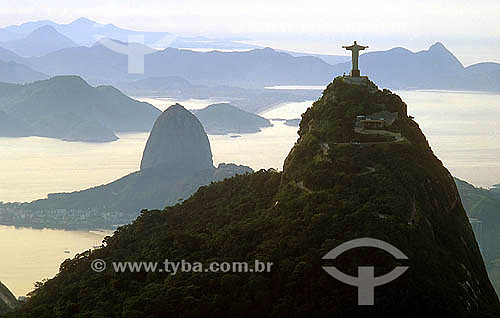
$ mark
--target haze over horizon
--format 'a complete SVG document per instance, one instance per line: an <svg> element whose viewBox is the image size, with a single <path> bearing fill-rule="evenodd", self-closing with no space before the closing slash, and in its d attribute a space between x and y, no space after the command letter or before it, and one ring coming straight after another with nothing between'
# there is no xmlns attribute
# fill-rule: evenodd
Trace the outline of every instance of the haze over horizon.
<svg viewBox="0 0 500 318"><path fill-rule="evenodd" d="M27 0L7 0L0 8L1 27L39 20L51 20L58 23L69 23L83 16L102 24L110 23L123 28L146 31L157 31L170 32L178 36L200 36L245 39L248 43L282 49L312 53L347 55L339 44L349 44L353 39L370 46L370 51L386 50L395 47L404 47L414 51L426 49L435 42L443 42L462 62L465 66L480 62L492 61L500 62L500 56L497 52L500 48L500 31L497 27L496 15L500 10L500 3L483 0L472 3L464 1L415 1L374 3L362 0L355 3L340 1L325 3L315 0L306 4L291 3L282 1L266 2L260 0L247 4L237 3L220 0L212 1L209 8L200 6L197 1L185 1L181 3L147 0L139 2L134 0L125 1L111 0L104 3L95 0L66 2L62 4L54 0L43 0L34 5Z"/></svg>

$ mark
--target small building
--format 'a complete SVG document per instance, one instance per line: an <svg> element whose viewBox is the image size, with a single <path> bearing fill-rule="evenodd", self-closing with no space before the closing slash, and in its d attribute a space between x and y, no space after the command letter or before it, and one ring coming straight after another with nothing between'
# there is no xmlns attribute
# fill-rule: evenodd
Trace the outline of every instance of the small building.
<svg viewBox="0 0 500 318"><path fill-rule="evenodd" d="M361 120L361 127L368 130L371 129L381 129L385 128L386 124L384 118L379 118L381 119L367 119Z"/></svg>
<svg viewBox="0 0 500 318"><path fill-rule="evenodd" d="M383 111L369 115L358 115L356 118L355 128L356 127L359 129L374 130L383 129L392 125L397 118L399 113L392 113L387 111Z"/></svg>

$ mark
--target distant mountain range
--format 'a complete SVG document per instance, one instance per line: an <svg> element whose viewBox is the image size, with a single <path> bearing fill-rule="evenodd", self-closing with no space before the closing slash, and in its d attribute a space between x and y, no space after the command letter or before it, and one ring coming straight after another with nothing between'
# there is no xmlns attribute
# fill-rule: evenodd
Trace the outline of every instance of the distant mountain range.
<svg viewBox="0 0 500 318"><path fill-rule="evenodd" d="M316 57L321 59L327 63L333 65L350 61L351 57L347 55L336 55L322 54L308 53L291 51L283 50L278 50L276 51L287 53L291 55L296 57L305 56L311 56Z"/></svg>
<svg viewBox="0 0 500 318"><path fill-rule="evenodd" d="M431 85L433 86L442 82L443 78L456 74L463 70L463 66L457 58L440 43L436 43L426 50L415 53L403 48L394 48L387 51L371 52L366 53L360 56L360 68L362 73L379 84L385 87L398 88L419 88ZM341 64L335 66L335 74L340 74L344 72L348 73L351 68L350 62Z"/></svg>
<svg viewBox="0 0 500 318"><path fill-rule="evenodd" d="M246 39L195 37L179 37L168 32L147 32L130 30L118 27L112 24L102 24L87 18L82 17L68 24L59 24L49 20L45 20L30 22L19 25L9 26L0 30L0 42L12 41L24 38L29 34L42 27L49 26L53 28L58 32L80 46L91 46L98 40L104 37L126 42L132 39L141 40L143 44L158 48L174 47L181 48L201 48L224 49L251 49L259 46L244 43L240 41Z"/></svg>
<svg viewBox="0 0 500 318"><path fill-rule="evenodd" d="M0 82L7 83L25 83L32 82L38 80L47 79L48 76L40 72L38 72L27 66L13 61L7 62L2 61L0 57Z"/></svg>
<svg viewBox="0 0 500 318"><path fill-rule="evenodd" d="M30 57L31 56L42 56L55 51L66 48L76 46L76 44L69 38L59 33L51 25L47 25L35 30L29 34L24 38L13 40L6 42L1 42L0 45L4 48L10 50L18 55Z"/></svg>
<svg viewBox="0 0 500 318"><path fill-rule="evenodd" d="M481 63L465 67L442 43L437 42L428 49L417 52L412 52L404 48L399 47L384 51L364 53L360 57L360 67L362 75L366 75L379 85L393 89L440 89L465 90L500 91L500 63ZM334 65L334 74L339 75L350 72L351 62Z"/></svg>
<svg viewBox="0 0 500 318"><path fill-rule="evenodd" d="M61 76L24 85L0 83L0 121L8 124L0 128L1 136L39 136L57 138L72 141L106 142L116 140L115 132L149 131L160 112L158 109L147 103L135 101L111 86L92 87L79 77L75 76Z"/></svg>
<svg viewBox="0 0 500 318"><path fill-rule="evenodd" d="M3 48L0 47L0 61L9 62L21 62L21 64L24 60L24 59L15 53L7 49Z"/></svg>
<svg viewBox="0 0 500 318"><path fill-rule="evenodd" d="M143 44L156 48L161 49L168 47L177 48L193 49L234 50L249 50L259 48L263 48L261 46L245 43L246 38L213 38L200 36L194 37L179 37L167 32L144 32L129 30L117 27L111 24L101 24L86 18L80 18L68 24L60 24L47 20L36 21L7 27L0 30L0 46L7 47L9 45L2 45L2 42L12 43L18 41L24 41L31 35L35 36L48 28L52 29L52 35L57 38L61 38L68 39L63 47L59 47L54 46L53 50L45 53L52 52L62 48L77 46L93 46L100 38L109 38L124 42L128 42L135 38L140 41L143 36ZM282 50L278 51L288 53L294 56L314 56L322 59L329 64L335 64L348 61L349 57L345 54L344 56L323 54L312 54ZM28 51L18 53L23 56L38 56L43 55L34 53L39 48L32 46L33 52Z"/></svg>
<svg viewBox="0 0 500 318"><path fill-rule="evenodd" d="M128 57L111 49L99 42L91 47L77 47L60 50L41 57L25 59L25 63L32 68L51 76L71 74L78 74L93 83L110 83L136 80L151 77L159 77L178 76L197 84L222 85L248 87L261 87L269 85L290 84L324 84L331 80L333 69L331 65L318 58L308 56L296 57L267 48L241 52L199 52L170 48L145 55L145 74L139 75L128 75ZM118 45L127 45L122 43Z"/></svg>
<svg viewBox="0 0 500 318"><path fill-rule="evenodd" d="M120 28L110 24L100 24L85 18L81 18L69 24L58 24L51 21L37 21L0 29L0 61L13 62L26 65L23 71L9 69L1 74L7 82L24 83L45 76L80 75L92 84L112 84L136 81L151 78L180 77L195 84L234 86L250 88L260 88L273 85L325 85L334 77L350 71L351 65L349 57L275 50L268 48L260 48L242 43L240 39L212 39L204 37L181 38L166 32L139 32ZM368 52L360 56L360 68L362 73L382 86L392 89L439 89L464 90L500 91L500 63L481 63L465 67L442 43L436 42L429 49L415 52L399 47L384 51ZM125 47L129 45L148 53L145 57L145 74L131 75L128 71L128 56L108 47L115 46ZM227 52L216 51L202 52L178 48L211 48L250 50ZM143 36L144 44L161 50L139 47ZM107 41L104 45L96 40Z"/></svg>
<svg viewBox="0 0 500 318"><path fill-rule="evenodd" d="M196 85L182 78L175 76L168 77L152 77L136 81L115 83L114 86L131 96L147 96L168 97L180 100L184 100L192 98L199 99L213 99L230 103L232 105L249 112L256 113L282 103L289 102L298 102L317 99L321 92L320 90L298 90L292 89L288 90L282 89L277 90L261 88L246 88L218 85L219 86Z"/></svg>
<svg viewBox="0 0 500 318"><path fill-rule="evenodd" d="M0 52L0 58L21 62L34 70L50 76L76 74L95 84L121 84L153 78L180 77L198 85L221 86L234 86L250 88L259 88L276 85L324 85L334 77L349 72L351 66L350 62L331 65L317 57L307 56L295 56L268 48L241 52L199 52L170 48L159 51L153 51L145 56L145 74L128 74L128 57L111 49L99 42L91 47L70 47L42 56L21 59L5 50ZM392 89L439 89L500 91L500 63L482 63L466 67L441 43L436 43L427 50L414 52L401 48L396 48L386 51L372 52L361 55L360 60L361 72L382 86ZM158 89L158 84L141 82L141 87L145 90ZM117 45L125 46L129 44L115 41Z"/></svg>

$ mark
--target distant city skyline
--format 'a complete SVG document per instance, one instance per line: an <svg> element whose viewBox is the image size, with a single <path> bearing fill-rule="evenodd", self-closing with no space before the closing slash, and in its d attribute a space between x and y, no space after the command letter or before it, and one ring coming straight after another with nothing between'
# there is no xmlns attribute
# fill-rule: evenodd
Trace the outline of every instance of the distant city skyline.
<svg viewBox="0 0 500 318"><path fill-rule="evenodd" d="M324 54L347 55L340 45L350 44L354 40L370 46L370 51L386 50L400 45L413 51L425 49L437 41L444 43L466 66L474 63L488 61L500 62L500 31L497 20L500 9L500 3L486 0L474 1L391 1L379 2L360 0L356 2L342 1L331 1L327 3L317 0L311 0L305 3L296 1L268 1L256 0L244 3L216 0L209 3L191 0L181 2L146 0L109 0L105 2L96 0L63 2L52 0L40 0L35 3L31 0L4 0L0 6L0 27L32 21L48 19L58 23L69 23L80 17L85 17L100 23L111 23L123 28L148 31L166 31L181 36L232 37L250 39L249 43L281 49Z"/></svg>

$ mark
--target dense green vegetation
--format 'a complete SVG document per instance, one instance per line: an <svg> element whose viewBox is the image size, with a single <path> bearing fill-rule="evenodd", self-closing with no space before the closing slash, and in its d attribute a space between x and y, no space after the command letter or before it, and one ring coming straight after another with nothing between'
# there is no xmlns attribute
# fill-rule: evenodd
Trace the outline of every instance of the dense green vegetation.
<svg viewBox="0 0 500 318"><path fill-rule="evenodd" d="M37 287L25 307L9 317L273 317L496 317L500 314L499 302L488 276L452 177L434 155L419 128L406 114L406 106L399 97L388 91L380 91L370 82L368 86L348 84L338 77L325 91L323 95L303 116L299 132L300 137L286 160L283 173L264 171L237 177L200 188L189 200L161 211L144 211L136 221L119 229L114 236L106 239L104 248L85 253L63 263L59 275ZM94 259L103 259L109 264L114 261L162 261L167 258L173 261L209 262L260 261L273 263L271 273L181 273L174 275L163 273L117 273L109 268L101 273L94 273L89 266ZM408 271L397 280L375 289L375 306L357 306L357 289L333 279L321 267L329 264L350 275L357 276L357 266L374 266L377 277L400 265L409 265ZM405 141L374 144L350 144L359 137L353 131L355 116L383 110L399 113L399 119L387 129L404 133ZM363 237L381 239L397 247L410 258L402 262L378 249L364 248L348 251L333 261L323 261L322 257L333 248L346 241Z"/></svg>

